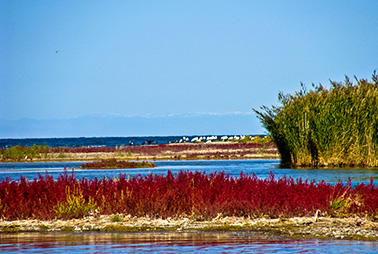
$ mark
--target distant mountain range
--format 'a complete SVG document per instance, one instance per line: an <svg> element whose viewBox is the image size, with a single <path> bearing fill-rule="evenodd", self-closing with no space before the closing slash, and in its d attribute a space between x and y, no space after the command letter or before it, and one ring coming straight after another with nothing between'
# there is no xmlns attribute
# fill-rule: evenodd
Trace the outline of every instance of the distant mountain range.
<svg viewBox="0 0 378 254"><path fill-rule="evenodd" d="M264 134L264 130L255 115L251 114L246 114L236 113L234 114L211 114L177 115L156 117L136 116L129 117L109 115L94 115L65 119L51 119L39 120L33 119L5 120L0 120L0 138L65 137L125 136L161 136L184 135L237 134Z"/></svg>

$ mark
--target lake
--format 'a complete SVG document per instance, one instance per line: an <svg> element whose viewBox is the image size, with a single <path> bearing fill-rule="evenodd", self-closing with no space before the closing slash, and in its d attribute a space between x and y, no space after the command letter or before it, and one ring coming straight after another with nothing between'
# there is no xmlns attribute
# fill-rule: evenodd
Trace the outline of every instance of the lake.
<svg viewBox="0 0 378 254"><path fill-rule="evenodd" d="M333 240L286 238L262 234L258 232L244 231L240 232L172 232L118 233L100 233L96 232L82 233L34 233L0 234L0 252L15 253L92 253L103 252L114 253L118 252L131 253L142 253L146 252L165 253L190 252L203 253L300 253L306 252L315 253L378 253L378 242L370 241ZM105 177L110 178L117 177L121 174L125 174L131 177L139 174L144 175L151 174L167 174L168 169L174 174L181 170L198 171L209 173L222 170L232 176L239 176L241 171L250 174L255 174L260 178L266 178L271 171L276 178L284 176L319 181L324 180L330 183L335 183L340 180L345 183L350 179L353 185L363 182L368 183L372 177L375 183L378 179L378 169L285 169L279 168L279 160L202 160L198 161L156 161L157 168L141 169L89 170L78 169L83 162L39 162L17 163L0 163L0 181L8 177L13 180L18 180L20 175L33 179L46 172L56 178L66 170L73 170L76 177L80 179L84 177L88 179L101 178Z"/></svg>
<svg viewBox="0 0 378 254"><path fill-rule="evenodd" d="M181 252L210 253L328 253L377 253L378 249L378 243L369 241L328 240L314 239L298 239L269 236L264 236L258 233L250 232L210 232L154 233L99 233L91 232L89 233L34 233L12 234L0 234L0 251L6 253L98 253L102 252L111 253L177 253Z"/></svg>
<svg viewBox="0 0 378 254"><path fill-rule="evenodd" d="M197 171L209 173L223 171L227 173L231 176L239 176L241 171L250 174L255 174L260 178L266 178L271 171L275 176L280 178L284 176L291 177L295 179L299 178L319 181L323 180L330 183L335 183L340 180L346 183L350 178L353 184L363 182L368 183L371 177L374 181L378 181L378 169L284 169L279 167L281 161L277 160L198 160L188 161L181 160L177 161L156 161L157 168L148 168L103 170L97 169L98 170L78 169L85 162L38 162L16 163L0 163L0 181L9 177L13 180L17 180L21 175L30 179L34 179L40 174L44 175L46 172L51 175L56 179L65 169L69 171L74 170L75 176L80 179L84 177L87 179L102 178L105 176L109 178L117 177L121 174L125 174L131 177L139 174L144 175L151 174L165 175L169 169L172 173L176 173L182 170Z"/></svg>

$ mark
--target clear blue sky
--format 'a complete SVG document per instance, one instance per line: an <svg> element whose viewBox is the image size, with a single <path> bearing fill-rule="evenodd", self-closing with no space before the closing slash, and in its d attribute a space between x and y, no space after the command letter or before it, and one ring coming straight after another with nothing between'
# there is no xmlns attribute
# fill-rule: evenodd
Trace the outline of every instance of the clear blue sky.
<svg viewBox="0 0 378 254"><path fill-rule="evenodd" d="M28 118L37 120L74 118L94 115L133 116L161 118L191 115L241 115L254 119L250 128L254 133L264 131L250 108L258 108L262 105L276 105L278 91L289 93L299 90L302 81L310 88L311 83L330 85L328 80L343 81L345 75L370 79L373 70L378 68L378 1L372 0L314 0L260 1L246 0L182 1L172 0L98 1L0 0L0 119L6 121ZM190 134L196 130L182 130ZM97 135L109 135L103 131ZM156 134L151 126L151 134ZM241 131L236 126L235 133Z"/></svg>

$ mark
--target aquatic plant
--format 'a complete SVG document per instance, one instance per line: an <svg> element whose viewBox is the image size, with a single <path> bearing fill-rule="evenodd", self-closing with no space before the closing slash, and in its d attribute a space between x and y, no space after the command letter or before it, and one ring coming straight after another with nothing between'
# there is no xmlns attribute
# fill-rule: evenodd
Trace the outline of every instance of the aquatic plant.
<svg viewBox="0 0 378 254"><path fill-rule="evenodd" d="M306 87L302 84L302 89L293 95L280 93L278 97L281 106L277 107L273 106L269 108L262 105L260 112L254 109L263 125L271 135L281 155L282 163L294 166L310 166L314 167L325 166L378 166L378 76L374 70L371 81L356 78L356 84L352 83L347 76L344 83L331 82L331 89L327 89L321 85L313 86L314 90L307 91Z"/></svg>
<svg viewBox="0 0 378 254"><path fill-rule="evenodd" d="M28 218L44 220L48 219L61 218L65 219L82 217L91 213L108 214L129 214L133 216L168 217L189 216L198 220L214 218L220 214L224 216L246 216L255 217L268 216L274 218L280 217L303 216L314 215L318 209L323 214L338 216L343 215L363 215L378 216L378 188L372 181L366 185L362 183L352 188L350 181L345 185L340 182L335 185L328 184L323 181L318 182L284 177L276 179L272 173L265 179L260 179L255 175L249 175L241 172L239 177L231 177L223 172L217 172L213 173L181 171L175 174L169 171L164 175L159 175L135 176L129 179L121 174L118 178L110 179L77 179L72 171L71 175L67 171L55 180L50 175L40 176L32 181L22 177L16 181L7 179L0 182L0 217L7 220L23 219Z"/></svg>

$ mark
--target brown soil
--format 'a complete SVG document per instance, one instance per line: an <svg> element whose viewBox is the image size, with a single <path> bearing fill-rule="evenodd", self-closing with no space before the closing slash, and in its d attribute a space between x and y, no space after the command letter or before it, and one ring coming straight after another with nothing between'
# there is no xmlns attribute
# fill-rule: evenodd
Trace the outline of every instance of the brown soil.
<svg viewBox="0 0 378 254"><path fill-rule="evenodd" d="M353 217L349 218L313 217L297 217L286 219L273 219L261 218L255 219L235 217L225 217L219 216L209 221L203 221L195 218L185 217L164 219L143 217L132 217L129 215L119 214L121 215L95 215L86 217L82 219L42 221L36 220L0 221L0 232L6 233L13 232L73 232L96 231L127 232L168 231L172 232L201 231L254 231L269 235L279 235L289 237L322 238L345 239L374 240L378 240L378 223L368 218Z"/></svg>

